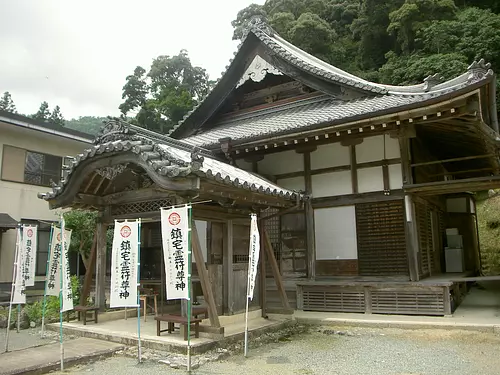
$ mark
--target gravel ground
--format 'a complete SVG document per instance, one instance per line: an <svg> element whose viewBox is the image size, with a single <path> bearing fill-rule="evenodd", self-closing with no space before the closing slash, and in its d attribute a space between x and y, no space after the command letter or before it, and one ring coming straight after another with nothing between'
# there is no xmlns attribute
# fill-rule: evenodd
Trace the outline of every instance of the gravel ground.
<svg viewBox="0 0 500 375"><path fill-rule="evenodd" d="M59 333L45 330L45 337L41 339L41 328L39 327L22 330L18 333L14 330L10 330L9 337L9 351L18 350L59 342ZM5 352L6 330L4 327L0 332L0 353ZM63 335L65 340L73 339L74 336Z"/></svg>
<svg viewBox="0 0 500 375"><path fill-rule="evenodd" d="M393 329L371 329L316 327L307 334L298 335L283 341L251 349L246 360L240 353L222 361L208 363L191 373L200 375L231 374L273 374L308 375L317 374L356 375L362 374L379 375L498 375L500 366L500 337L492 334L457 331L429 330L409 331ZM98 374L115 375L136 374L139 369L142 375L177 374L185 373L185 370L171 368L158 362L157 357L138 365L135 359L123 356L116 356L106 360L69 369L65 374L80 374L93 372Z"/></svg>

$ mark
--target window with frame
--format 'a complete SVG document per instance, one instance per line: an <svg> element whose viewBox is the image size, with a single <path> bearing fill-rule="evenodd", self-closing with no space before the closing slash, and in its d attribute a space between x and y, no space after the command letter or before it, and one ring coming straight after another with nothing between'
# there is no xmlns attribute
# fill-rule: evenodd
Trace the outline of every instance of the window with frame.
<svg viewBox="0 0 500 375"><path fill-rule="evenodd" d="M4 145L3 150L1 178L8 181L19 182L35 185L46 186L50 186L51 180L56 183L60 182L62 166L62 157L26 150L12 146Z"/></svg>

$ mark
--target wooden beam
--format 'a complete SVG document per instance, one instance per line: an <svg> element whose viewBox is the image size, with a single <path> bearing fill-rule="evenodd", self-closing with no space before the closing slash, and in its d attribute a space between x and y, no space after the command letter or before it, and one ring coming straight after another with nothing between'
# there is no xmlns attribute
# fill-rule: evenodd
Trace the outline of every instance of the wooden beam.
<svg viewBox="0 0 500 375"><path fill-rule="evenodd" d="M494 189L500 187L500 176L491 176L487 177L483 177L446 181L432 182L419 184L407 185L404 186L405 192L423 195L446 194L457 193L469 191L476 191Z"/></svg>
<svg viewBox="0 0 500 375"><path fill-rule="evenodd" d="M481 155L462 157L440 160L425 162L411 164L411 167L417 167L429 165L448 163L460 161L479 159L494 157L498 157L498 155L494 154L483 154L485 155Z"/></svg>
<svg viewBox="0 0 500 375"><path fill-rule="evenodd" d="M85 306L90 293L90 290L96 262L97 235L97 226L94 234L92 244L90 252L89 263L88 261L89 266L86 270L84 281L82 288L82 291L80 297L80 305Z"/></svg>
<svg viewBox="0 0 500 375"><path fill-rule="evenodd" d="M94 195L96 195L102 185L106 179L107 178L101 177L100 178L100 179L96 187L93 192Z"/></svg>
<svg viewBox="0 0 500 375"><path fill-rule="evenodd" d="M106 239L107 225L101 221L98 224L96 232L97 239L96 250L97 254L96 265L96 305L100 311L104 311L106 307L105 303L106 301L105 296L106 282L105 284L106 274Z"/></svg>
<svg viewBox="0 0 500 375"><path fill-rule="evenodd" d="M404 194L403 190L399 189L397 190L391 190L390 195L386 195L382 192L375 192L352 194L340 196L335 196L316 198L312 198L312 204L313 208L320 208L335 207L358 204L375 202L378 201L383 201L400 200L404 198Z"/></svg>
<svg viewBox="0 0 500 375"><path fill-rule="evenodd" d="M220 323L217 311L217 309L212 289L207 269L206 268L202 253L198 235L195 221L192 219L191 226L192 249L195 260L199 278L200 278L201 285L204 297L208 305L208 310L210 322L213 327L220 327Z"/></svg>
<svg viewBox="0 0 500 375"><path fill-rule="evenodd" d="M407 138L400 137L399 139L400 153L401 157L403 184L413 184L413 179L412 170L410 166L411 162L411 156L410 143L411 141Z"/></svg>
<svg viewBox="0 0 500 375"><path fill-rule="evenodd" d="M307 199L305 203L306 234L307 263L307 274L309 279L315 279L315 263L316 257L315 244L314 221L314 211L312 205L311 199ZM312 195L312 187L311 164L311 157L310 153L304 153L304 161L305 183L306 194Z"/></svg>
<svg viewBox="0 0 500 375"><path fill-rule="evenodd" d="M290 306L284 285L274 253L271 242L267 233L265 227L262 232L264 239L264 243L267 254L267 258L269 261L273 275L282 304L285 309L290 309Z"/></svg>
<svg viewBox="0 0 500 375"><path fill-rule="evenodd" d="M98 175L98 174L94 172L92 175L92 176L89 180L89 181L85 186L83 190L84 193L86 193L92 184L95 179Z"/></svg>

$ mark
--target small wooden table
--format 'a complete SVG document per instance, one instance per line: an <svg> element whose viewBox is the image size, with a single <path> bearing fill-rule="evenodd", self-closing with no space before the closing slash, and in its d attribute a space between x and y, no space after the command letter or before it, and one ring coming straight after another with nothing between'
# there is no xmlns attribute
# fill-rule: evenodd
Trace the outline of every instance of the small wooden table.
<svg viewBox="0 0 500 375"><path fill-rule="evenodd" d="M170 334L174 329L174 324L176 323L185 326L184 333L184 338L185 342L188 338L187 333L187 328L188 322L186 317L178 315L171 315L167 314L165 315L155 316L155 320L157 321L157 336L160 336L162 332L167 332ZM203 320L198 318L191 318L190 324L195 326L195 337L198 338L199 336L199 323ZM162 331L160 325L162 321L168 322L168 328Z"/></svg>
<svg viewBox="0 0 500 375"><path fill-rule="evenodd" d="M77 312L77 318L79 322L81 319L82 314L83 316L83 325L86 325L87 321L87 312L93 312L94 316L88 321L94 321L97 325L98 321L98 312L99 308L94 306L86 306L76 305L73 310ZM69 312L68 310L66 317L67 322L69 322Z"/></svg>

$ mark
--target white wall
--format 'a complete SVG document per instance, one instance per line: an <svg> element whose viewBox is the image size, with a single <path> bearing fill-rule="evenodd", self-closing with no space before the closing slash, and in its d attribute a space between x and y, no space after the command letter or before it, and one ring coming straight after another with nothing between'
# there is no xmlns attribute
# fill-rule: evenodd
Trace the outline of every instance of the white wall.
<svg viewBox="0 0 500 375"><path fill-rule="evenodd" d="M401 189L403 185L402 166L401 164L393 164L395 165L390 165L388 166L389 178L389 183L390 189L394 190L397 189Z"/></svg>
<svg viewBox="0 0 500 375"><path fill-rule="evenodd" d="M384 189L383 172L383 167L373 167L371 168L363 168L357 170L358 182L358 192L361 193L381 191L385 190Z"/></svg>
<svg viewBox="0 0 500 375"><path fill-rule="evenodd" d="M264 159L258 162L258 170L259 174L267 174L274 175L295 172L302 171L304 170L303 155L298 153L293 150L265 155Z"/></svg>
<svg viewBox="0 0 500 375"><path fill-rule="evenodd" d="M2 165L3 146L8 145L25 149L31 151L45 153L58 156L74 156L90 145L85 143L63 138L33 130L17 127L0 122L0 169ZM47 202L37 198L37 192L48 192L50 188L0 180L0 212L7 213L16 220L27 219L52 221L57 219L56 212L50 210ZM9 230L2 235L0 247L0 282L10 282L15 248L16 230Z"/></svg>
<svg viewBox="0 0 500 375"><path fill-rule="evenodd" d="M356 227L355 206L344 206L338 207L319 209L314 209L315 231L316 255L316 260L356 259L357 259L357 246Z"/></svg>
<svg viewBox="0 0 500 375"><path fill-rule="evenodd" d="M319 169L338 166L346 165L350 165L350 160L349 147L343 146L339 143L330 144L318 146L317 150L311 153L311 169Z"/></svg>
<svg viewBox="0 0 500 375"><path fill-rule="evenodd" d="M362 143L356 146L356 159L357 163L362 163L376 161L384 159L384 137L385 139L385 158L387 159L400 158L400 152L399 143L398 139L392 138L388 134L364 138Z"/></svg>
<svg viewBox="0 0 500 375"><path fill-rule="evenodd" d="M353 194L352 185L351 170L314 175L312 177L312 189L313 197L319 197Z"/></svg>

